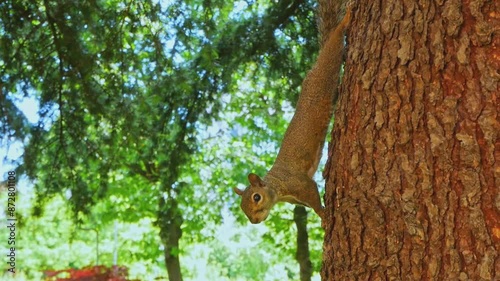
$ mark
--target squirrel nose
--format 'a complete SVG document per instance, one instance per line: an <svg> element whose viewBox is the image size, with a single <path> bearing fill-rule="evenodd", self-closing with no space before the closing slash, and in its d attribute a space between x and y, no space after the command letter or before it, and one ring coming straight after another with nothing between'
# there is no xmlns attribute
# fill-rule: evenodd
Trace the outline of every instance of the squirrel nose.
<svg viewBox="0 0 500 281"><path fill-rule="evenodd" d="M262 221L257 218L252 218L254 219L250 219L251 223L253 224L257 224L261 222Z"/></svg>

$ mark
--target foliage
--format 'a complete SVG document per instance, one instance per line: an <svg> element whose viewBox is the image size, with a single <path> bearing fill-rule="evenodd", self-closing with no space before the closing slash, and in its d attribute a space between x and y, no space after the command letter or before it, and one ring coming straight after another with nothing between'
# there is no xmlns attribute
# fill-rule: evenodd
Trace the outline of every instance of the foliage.
<svg viewBox="0 0 500 281"><path fill-rule="evenodd" d="M0 111L0 136L3 143L23 142L25 151L17 169L34 182L37 198L32 215L44 217L44 206L59 194L66 194L70 208L63 216L70 214L79 225L55 225L54 229L73 229L87 225L100 229L109 236L112 223L117 220L122 226L156 222L160 230L165 228L165 219L173 207L183 216L182 232L186 244L205 242L214 235L224 212L233 212L243 221L230 187L246 182L246 174L251 171L263 173L272 163L306 71L311 66L317 45L317 33L312 1L167 1L40 1L3 1L0 5ZM279 247L267 250L277 255L283 248L288 257L293 257L294 244L288 210L271 216L269 225L277 235L265 235L265 241ZM127 262L147 257L156 260L161 254L157 230L143 233L142 239L124 241L126 249L143 249L143 253L129 255ZM15 104L26 98L34 98L38 103L39 121L31 124ZM30 218L29 227L38 232L41 228ZM59 240L71 239L66 232L57 234ZM37 264L33 267L50 267L52 264ZM49 239L40 244L40 251L51 251L42 247ZM315 252L315 263L319 264L319 253ZM255 255L253 250L242 254ZM230 250L221 246L221 252Z"/></svg>

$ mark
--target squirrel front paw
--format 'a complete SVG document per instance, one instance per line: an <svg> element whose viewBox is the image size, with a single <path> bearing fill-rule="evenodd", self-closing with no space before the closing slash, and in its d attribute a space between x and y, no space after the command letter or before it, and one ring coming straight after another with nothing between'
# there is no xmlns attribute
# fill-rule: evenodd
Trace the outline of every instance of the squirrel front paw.
<svg viewBox="0 0 500 281"><path fill-rule="evenodd" d="M325 213L325 209L326 208L322 207L319 209L315 210L315 211L317 214L321 219L323 221L325 217L326 211Z"/></svg>

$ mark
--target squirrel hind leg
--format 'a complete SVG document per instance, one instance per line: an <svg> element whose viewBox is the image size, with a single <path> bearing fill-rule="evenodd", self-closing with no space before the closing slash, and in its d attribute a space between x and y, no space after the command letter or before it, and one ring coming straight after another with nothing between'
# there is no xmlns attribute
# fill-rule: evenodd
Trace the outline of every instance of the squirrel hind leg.
<svg viewBox="0 0 500 281"><path fill-rule="evenodd" d="M348 26L351 19L351 14L352 8L354 4L355 1L354 0L350 0L345 4L346 10L346 12L344 17L340 23L339 25L345 28Z"/></svg>
<svg viewBox="0 0 500 281"><path fill-rule="evenodd" d="M324 207L322 206L321 199L316 182L312 179L310 183L311 187L307 189L308 196L309 200L308 204L320 217L322 220L324 217Z"/></svg>

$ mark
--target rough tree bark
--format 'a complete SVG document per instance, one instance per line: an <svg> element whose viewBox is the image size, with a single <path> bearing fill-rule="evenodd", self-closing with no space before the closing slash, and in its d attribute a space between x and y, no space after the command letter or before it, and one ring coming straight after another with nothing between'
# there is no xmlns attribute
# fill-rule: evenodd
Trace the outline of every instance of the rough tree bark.
<svg viewBox="0 0 500 281"><path fill-rule="evenodd" d="M327 211L322 280L500 280L500 274L500 164L499 118L500 20L499 1L472 0L360 1L353 4L353 17L347 39L349 45L343 82L335 115L335 122L327 167L326 205Z"/></svg>

